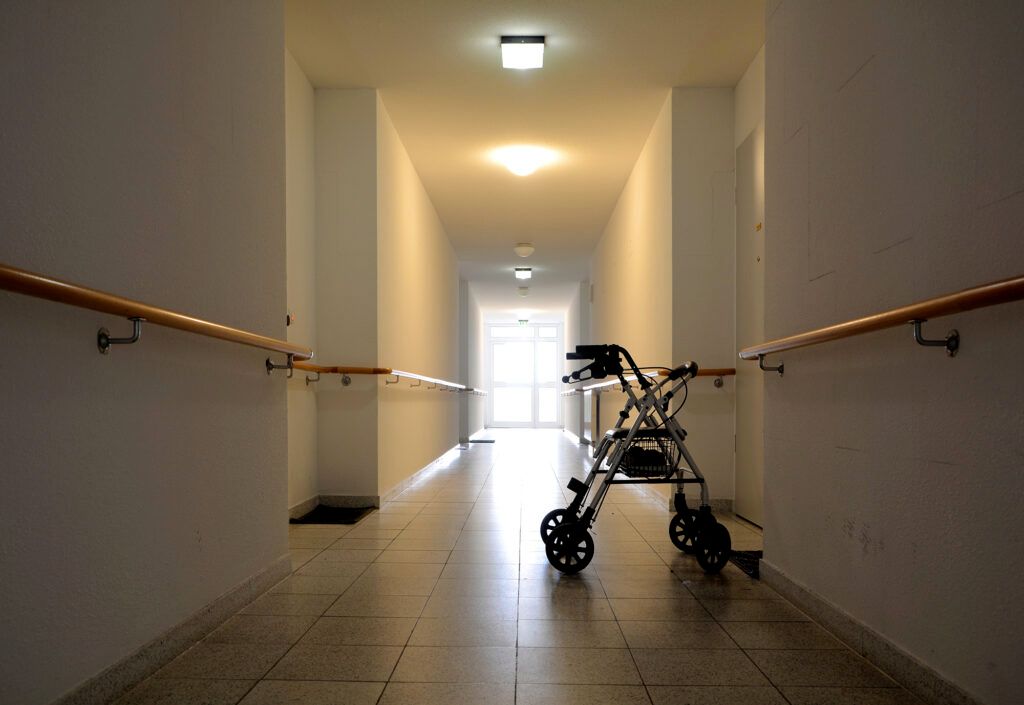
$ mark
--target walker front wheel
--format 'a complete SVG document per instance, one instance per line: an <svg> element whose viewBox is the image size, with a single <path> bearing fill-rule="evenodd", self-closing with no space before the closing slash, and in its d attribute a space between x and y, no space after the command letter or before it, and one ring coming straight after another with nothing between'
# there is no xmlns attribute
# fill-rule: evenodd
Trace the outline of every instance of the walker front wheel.
<svg viewBox="0 0 1024 705"><path fill-rule="evenodd" d="M545 546L546 557L551 565L564 574L575 574L587 567L593 558L595 550L593 539L588 530L573 523L567 523L555 528Z"/></svg>
<svg viewBox="0 0 1024 705"><path fill-rule="evenodd" d="M718 522L714 522L705 527L698 536L696 547L696 558L699 565L709 574L716 574L724 568L731 554L731 538L727 528Z"/></svg>
<svg viewBox="0 0 1024 705"><path fill-rule="evenodd" d="M697 552L696 544L697 536L697 513L691 509L686 509L683 513L675 514L671 521L669 528L669 535L672 542L677 548L687 554L691 555Z"/></svg>
<svg viewBox="0 0 1024 705"><path fill-rule="evenodd" d="M549 542L551 534L555 529L564 524L569 517L569 513L565 508L560 508L551 511L544 516L540 524L540 535L545 545Z"/></svg>

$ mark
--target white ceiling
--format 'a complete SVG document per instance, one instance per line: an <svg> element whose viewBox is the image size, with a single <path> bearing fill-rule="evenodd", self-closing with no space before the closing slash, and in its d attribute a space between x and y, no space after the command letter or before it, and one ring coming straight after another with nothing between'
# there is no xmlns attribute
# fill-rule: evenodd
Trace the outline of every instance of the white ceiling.
<svg viewBox="0 0 1024 705"><path fill-rule="evenodd" d="M536 269L532 288L586 278L590 256L670 87L735 85L763 42L763 0L418 0L289 0L286 7L287 46L315 87L376 87L459 255L463 278L506 283L508 297L516 296L511 267L526 264ZM560 151L560 161L527 177L517 177L486 159L489 150L512 142L542 145ZM502 70L498 40L503 34L546 35L545 68L533 71ZM534 243L537 252L525 261L510 250L520 240Z"/></svg>

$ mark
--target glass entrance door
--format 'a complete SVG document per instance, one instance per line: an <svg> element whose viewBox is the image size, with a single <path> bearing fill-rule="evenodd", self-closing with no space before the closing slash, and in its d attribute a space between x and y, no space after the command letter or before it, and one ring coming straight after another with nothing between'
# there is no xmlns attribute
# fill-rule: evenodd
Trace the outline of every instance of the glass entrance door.
<svg viewBox="0 0 1024 705"><path fill-rule="evenodd" d="M514 326L492 325L489 329L490 366L492 387L490 396L489 425L502 427L558 427L561 421L558 401L559 365L561 354L561 330L559 325L538 325Z"/></svg>

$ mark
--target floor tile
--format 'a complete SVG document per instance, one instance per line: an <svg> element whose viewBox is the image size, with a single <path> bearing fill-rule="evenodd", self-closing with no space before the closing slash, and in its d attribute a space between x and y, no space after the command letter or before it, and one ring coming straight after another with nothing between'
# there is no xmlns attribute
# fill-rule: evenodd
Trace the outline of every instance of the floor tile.
<svg viewBox="0 0 1024 705"><path fill-rule="evenodd" d="M736 580L731 579L689 580L684 580L684 584L696 597L704 599L762 599L777 600L781 599L778 593L760 582L747 578Z"/></svg>
<svg viewBox="0 0 1024 705"><path fill-rule="evenodd" d="M310 616L235 615L207 637L204 641L223 643L270 643L293 644L303 636L316 621L316 617Z"/></svg>
<svg viewBox="0 0 1024 705"><path fill-rule="evenodd" d="M426 646L517 646L517 622L513 620L494 620L467 619L462 617L434 618L423 617L419 619L409 640L409 645Z"/></svg>
<svg viewBox="0 0 1024 705"><path fill-rule="evenodd" d="M647 686L654 705L787 705L786 699L774 688L769 686Z"/></svg>
<svg viewBox="0 0 1024 705"><path fill-rule="evenodd" d="M787 602L780 600L699 600L717 621L808 621L808 617Z"/></svg>
<svg viewBox="0 0 1024 705"><path fill-rule="evenodd" d="M895 683L866 661L849 650L750 650L748 655L776 686L833 686L856 687L895 687Z"/></svg>
<svg viewBox="0 0 1024 705"><path fill-rule="evenodd" d="M380 550L387 548L392 543L393 539L369 538L357 538L345 537L335 541L330 547L334 549Z"/></svg>
<svg viewBox="0 0 1024 705"><path fill-rule="evenodd" d="M742 649L845 649L845 645L813 622L723 622L722 626Z"/></svg>
<svg viewBox="0 0 1024 705"><path fill-rule="evenodd" d="M397 550L389 548L382 552L376 562L393 563L432 563L443 564L447 562L449 555L449 551L445 550L434 550L430 551L418 550Z"/></svg>
<svg viewBox="0 0 1024 705"><path fill-rule="evenodd" d="M437 579L445 568L444 564L418 563L388 563L376 562L368 566L362 576L369 578L424 578Z"/></svg>
<svg viewBox="0 0 1024 705"><path fill-rule="evenodd" d="M432 594L441 595L484 597L488 596L499 597L517 597L519 592L519 580L509 580L465 577L460 579L439 579Z"/></svg>
<svg viewBox="0 0 1024 705"><path fill-rule="evenodd" d="M350 617L321 617L304 636L301 643L348 645L382 645L405 646L416 623L416 618Z"/></svg>
<svg viewBox="0 0 1024 705"><path fill-rule="evenodd" d="M437 581L433 578L404 576L400 577L368 577L364 575L354 581L346 595L377 595L388 596L392 595L405 596L411 595L426 596L431 594Z"/></svg>
<svg viewBox="0 0 1024 705"><path fill-rule="evenodd" d="M404 652L391 680L402 682L489 683L515 683L516 650L512 647L442 647L408 646Z"/></svg>
<svg viewBox="0 0 1024 705"><path fill-rule="evenodd" d="M378 549L351 549L345 548L335 549L326 549L316 556L315 560L320 561L341 561L355 563L371 563L383 552Z"/></svg>
<svg viewBox="0 0 1024 705"><path fill-rule="evenodd" d="M515 687L511 684L485 683L413 683L391 682L387 686L378 705L515 705Z"/></svg>
<svg viewBox="0 0 1024 705"><path fill-rule="evenodd" d="M399 617L419 617L428 598L424 596L369 595L365 594L353 595L346 595L341 596L326 612L325 616Z"/></svg>
<svg viewBox="0 0 1024 705"><path fill-rule="evenodd" d="M352 563L337 561L316 561L307 563L297 570L296 574L300 576L335 577L350 577L355 578L364 573L371 564L367 563Z"/></svg>
<svg viewBox="0 0 1024 705"><path fill-rule="evenodd" d="M264 676L289 648L287 644L246 644L201 642L182 654L155 675L159 678L257 679Z"/></svg>
<svg viewBox="0 0 1024 705"><path fill-rule="evenodd" d="M267 678L278 680L311 680L384 681L388 680L402 652L402 647L390 646L369 646L310 644L297 644L287 653L268 674Z"/></svg>
<svg viewBox="0 0 1024 705"><path fill-rule="evenodd" d="M356 579L354 576L314 576L305 574L291 576L272 588L270 593L283 594L302 594L339 595L346 591Z"/></svg>
<svg viewBox="0 0 1024 705"><path fill-rule="evenodd" d="M593 598L603 598L607 596L601 581L594 579L585 579L578 576L562 576L558 578L525 579L520 581L519 594L524 597Z"/></svg>
<svg viewBox="0 0 1024 705"><path fill-rule="evenodd" d="M526 597L519 597L519 619L544 620L613 620L614 616L608 600L603 598L598 598Z"/></svg>
<svg viewBox="0 0 1024 705"><path fill-rule="evenodd" d="M373 705L377 702L385 683L357 682L302 681L264 680L257 684L255 688L241 701L240 705Z"/></svg>
<svg viewBox="0 0 1024 705"><path fill-rule="evenodd" d="M629 648L676 648L699 649L734 649L738 646L717 623L708 621L622 621L618 622Z"/></svg>
<svg viewBox="0 0 1024 705"><path fill-rule="evenodd" d="M300 594L280 594L268 593L259 598L241 611L242 614L272 615L304 615L319 616L337 599L334 595Z"/></svg>
<svg viewBox="0 0 1024 705"><path fill-rule="evenodd" d="M435 595L430 596L422 613L423 617L439 618L446 617L458 617L468 619L516 619L518 610L517 597L490 597L447 595Z"/></svg>
<svg viewBox="0 0 1024 705"><path fill-rule="evenodd" d="M738 650L668 649L631 649L645 684L650 685L745 685L768 686L768 682L755 665L744 653Z"/></svg>
<svg viewBox="0 0 1024 705"><path fill-rule="evenodd" d="M518 646L523 647L580 647L603 648L627 648L617 622L597 620L530 620L520 619L518 629Z"/></svg>
<svg viewBox="0 0 1024 705"><path fill-rule="evenodd" d="M792 705L923 705L922 701L901 688L859 688L837 687L783 687L782 692Z"/></svg>
<svg viewBox="0 0 1024 705"><path fill-rule="evenodd" d="M619 684L628 685L641 683L640 677L629 650L625 649L563 648L542 648L520 647L518 651L518 683L582 684Z"/></svg>
<svg viewBox="0 0 1024 705"><path fill-rule="evenodd" d="M519 683L516 690L516 705L651 705L644 686L614 685L571 685Z"/></svg>
<svg viewBox="0 0 1024 705"><path fill-rule="evenodd" d="M254 681L246 680L180 679L150 678L113 703L116 705L235 705L241 697L253 687Z"/></svg>
<svg viewBox="0 0 1024 705"><path fill-rule="evenodd" d="M456 580L465 578L480 579L515 580L520 578L520 570L518 564L465 563L459 564L450 563L442 567L444 568L439 577L446 580Z"/></svg>
<svg viewBox="0 0 1024 705"><path fill-rule="evenodd" d="M660 621L689 621L712 620L711 615L698 601L692 598L669 599L663 598L617 598L608 601L617 619L621 621L651 620Z"/></svg>

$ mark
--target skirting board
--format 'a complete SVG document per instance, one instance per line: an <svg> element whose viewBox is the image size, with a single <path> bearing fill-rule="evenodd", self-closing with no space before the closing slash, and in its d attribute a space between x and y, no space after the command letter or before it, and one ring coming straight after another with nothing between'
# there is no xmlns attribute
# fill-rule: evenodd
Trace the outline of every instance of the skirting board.
<svg viewBox="0 0 1024 705"><path fill-rule="evenodd" d="M315 495L308 499L293 506L289 510L289 519L296 519L303 516L317 507L319 503L319 496Z"/></svg>
<svg viewBox="0 0 1024 705"><path fill-rule="evenodd" d="M385 502L392 501L400 494L413 485L419 477L428 471L443 457L452 450L466 450L457 444L440 455L434 460L401 481L381 495L378 499L378 507Z"/></svg>
<svg viewBox="0 0 1024 705"><path fill-rule="evenodd" d="M329 507L348 508L381 507L381 497L374 495L318 495L319 503Z"/></svg>
<svg viewBox="0 0 1024 705"><path fill-rule="evenodd" d="M240 610L291 573L291 558L286 554L263 571L251 577L221 596L124 659L91 678L57 700L53 705L93 705L111 702L133 688L211 632Z"/></svg>
<svg viewBox="0 0 1024 705"><path fill-rule="evenodd" d="M760 560L760 579L770 586L846 644L929 705L981 705L981 703L881 635L843 611L818 594L795 582L768 562Z"/></svg>

